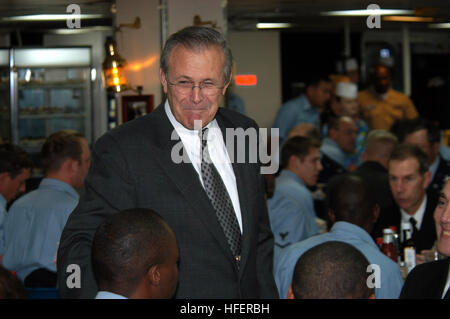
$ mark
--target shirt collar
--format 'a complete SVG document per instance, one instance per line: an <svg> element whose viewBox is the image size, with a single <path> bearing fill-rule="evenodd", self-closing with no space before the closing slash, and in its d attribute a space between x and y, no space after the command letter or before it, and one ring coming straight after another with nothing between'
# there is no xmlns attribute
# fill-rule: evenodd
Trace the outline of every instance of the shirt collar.
<svg viewBox="0 0 450 319"><path fill-rule="evenodd" d="M129 299L121 295L114 293L106 291L98 291L98 292L95 298L98 299Z"/></svg>
<svg viewBox="0 0 450 319"><path fill-rule="evenodd" d="M280 176L282 178L293 180L298 183L304 186L305 186L305 184L301 178L293 172L287 169L285 169L281 171Z"/></svg>
<svg viewBox="0 0 450 319"><path fill-rule="evenodd" d="M324 137L320 151L332 159L340 164L341 166L346 167L346 160L347 156L346 153L342 151L342 150L337 143L328 137Z"/></svg>
<svg viewBox="0 0 450 319"><path fill-rule="evenodd" d="M335 222L330 230L330 233L339 233L346 237L354 237L367 243L375 247L377 247L377 246L372 238L369 233L362 228L356 225L349 222L343 221L337 221L339 222Z"/></svg>
<svg viewBox="0 0 450 319"><path fill-rule="evenodd" d="M427 202L427 195L425 195L423 200L420 206L416 212L412 215L410 215L405 211L402 209L400 209L402 218L402 222L410 222L410 218L412 217L416 220L417 224L416 225L417 229L420 229L424 215Z"/></svg>
<svg viewBox="0 0 450 319"><path fill-rule="evenodd" d="M78 200L79 199L79 195L77 191L70 185L69 184L64 182L57 179L49 178L43 178L40 184L39 183L39 188L50 188L65 192L67 193Z"/></svg>

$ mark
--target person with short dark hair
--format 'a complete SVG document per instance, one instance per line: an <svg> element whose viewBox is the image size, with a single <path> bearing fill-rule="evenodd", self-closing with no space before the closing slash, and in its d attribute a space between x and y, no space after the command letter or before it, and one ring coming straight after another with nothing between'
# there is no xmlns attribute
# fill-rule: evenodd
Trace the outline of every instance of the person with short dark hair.
<svg viewBox="0 0 450 319"><path fill-rule="evenodd" d="M389 130L396 119L407 118L411 119L419 116L419 115L413 103L409 97L402 93L393 89L391 85L392 76L390 68L383 64L377 63L372 67L371 76L372 86L358 93L358 99L363 117L371 129L382 129Z"/></svg>
<svg viewBox="0 0 450 319"><path fill-rule="evenodd" d="M65 130L51 134L46 140L41 149L41 160L45 176L40 183L38 188L16 200L11 207L5 222L5 236L6 248L3 263L6 268L17 272L19 279L23 281L26 287L56 287L56 254L61 234L68 217L78 204L79 195L77 191L81 189L90 164L90 151L87 141L79 132Z"/></svg>
<svg viewBox="0 0 450 319"><path fill-rule="evenodd" d="M306 86L305 93L284 103L279 109L272 127L275 128L279 128L279 132L281 140L280 145L287 140L289 131L295 126L302 123L309 123L314 125L320 130L320 116L331 97L331 92L332 88L330 78L326 75L319 74L310 77L307 81Z"/></svg>
<svg viewBox="0 0 450 319"><path fill-rule="evenodd" d="M269 215L272 231L275 237L274 260L276 260L283 249L293 243L310 237L319 233L320 230L316 222L316 216L313 199L311 192L308 188L316 185L319 172L322 168L320 163L319 144L316 140L305 137L295 136L286 141L282 148L281 157L281 167L282 171L275 181L275 191L273 197L268 200Z"/></svg>
<svg viewBox="0 0 450 319"><path fill-rule="evenodd" d="M149 209L136 208L122 211L113 215L102 223L97 229L94 236L92 247L92 265L95 278L99 288L96 299L151 299L155 298L164 299L170 298L175 294L178 278L178 247L174 232L159 214Z"/></svg>
<svg viewBox="0 0 450 319"><path fill-rule="evenodd" d="M410 222L412 231L412 239L416 246L417 253L427 249L431 249L436 239L436 233L433 218L433 213L437 203L437 197L434 192L426 191L430 180L430 176L428 158L424 152L417 146L406 144L400 144L394 149L389 160L388 168L390 188L396 203L399 208L393 212L390 220L384 221L383 229L390 226L395 226L399 234L403 234L403 225Z"/></svg>
<svg viewBox="0 0 450 319"><path fill-rule="evenodd" d="M0 299L23 299L27 298L26 290L21 281L11 272L0 265Z"/></svg>
<svg viewBox="0 0 450 319"><path fill-rule="evenodd" d="M343 242L333 241L329 241L318 245L308 250L300 257L295 266L292 283L289 288L288 297L290 299L375 299L374 290L367 285L368 274L367 270L369 263L365 256L357 249L351 245Z"/></svg>
<svg viewBox="0 0 450 319"><path fill-rule="evenodd" d="M26 180L30 177L33 164L30 155L18 146L8 143L0 144L0 265L5 251L4 224L7 213L6 208L8 203L12 202L19 194L25 192L26 188Z"/></svg>
<svg viewBox="0 0 450 319"><path fill-rule="evenodd" d="M352 172L334 177L330 182L327 191L328 212L332 227L328 233L321 234L293 244L285 248L278 261L275 262L274 268L275 278L281 299L286 298L289 286L292 281L295 266L300 256L311 248L325 242L338 241L347 243L358 249L367 259L370 263L378 265L380 272L380 282L375 283L375 294L377 299L398 298L403 284L401 273L398 264L393 261L382 253L370 235L379 213L379 209L374 199L369 186L366 181Z"/></svg>
<svg viewBox="0 0 450 319"><path fill-rule="evenodd" d="M450 175L450 162L447 161L439 154L441 138L439 127L433 123L423 118L417 118L410 120L406 119L393 124L397 127L393 129L400 135L399 138L400 143L405 143L417 146L427 155L428 159L429 168L431 175L431 180L427 188L430 191L434 191L437 195L443 187L445 177Z"/></svg>

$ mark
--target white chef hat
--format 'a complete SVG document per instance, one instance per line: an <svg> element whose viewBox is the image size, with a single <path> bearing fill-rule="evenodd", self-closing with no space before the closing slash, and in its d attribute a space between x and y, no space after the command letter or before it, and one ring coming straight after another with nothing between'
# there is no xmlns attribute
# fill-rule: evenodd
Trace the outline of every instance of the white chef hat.
<svg viewBox="0 0 450 319"><path fill-rule="evenodd" d="M357 85L351 82L338 82L336 86L336 96L354 99L355 98L357 98L358 88L357 90Z"/></svg>

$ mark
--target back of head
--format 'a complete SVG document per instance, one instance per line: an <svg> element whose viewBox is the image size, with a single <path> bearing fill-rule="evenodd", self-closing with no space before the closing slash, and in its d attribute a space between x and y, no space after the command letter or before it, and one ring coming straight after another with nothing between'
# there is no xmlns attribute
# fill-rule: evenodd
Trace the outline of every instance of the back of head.
<svg viewBox="0 0 450 319"><path fill-rule="evenodd" d="M9 173L11 178L14 178L21 173L22 169L27 168L33 168L33 163L31 158L28 153L18 146L10 143L6 143L4 144L0 144L0 174L5 172Z"/></svg>
<svg viewBox="0 0 450 319"><path fill-rule="evenodd" d="M317 140L309 137L299 136L295 136L288 139L284 144L281 151L281 164L280 168L283 169L287 168L288 164L289 164L289 160L293 155L298 156L301 160L305 156L309 154L311 148L319 148L321 143Z"/></svg>
<svg viewBox="0 0 450 319"><path fill-rule="evenodd" d="M168 75L170 54L176 46L181 45L187 49L193 51L200 51L210 47L211 46L216 46L221 49L225 57L224 74L224 83L229 82L232 70L232 55L231 51L228 47L225 39L221 33L212 28L197 26L189 26L171 35L166 42L163 49L160 60L160 67L167 78Z"/></svg>
<svg viewBox="0 0 450 319"><path fill-rule="evenodd" d="M121 294L127 297L133 293L152 265L164 263L167 259L168 247L175 241L175 236L169 225L155 212L149 209L136 208L119 212L113 215L98 227L93 240L92 251L92 263L94 275L100 289Z"/></svg>
<svg viewBox="0 0 450 319"><path fill-rule="evenodd" d="M26 291L21 281L14 275L8 270L1 266L0 267L0 299L26 299Z"/></svg>
<svg viewBox="0 0 450 319"><path fill-rule="evenodd" d="M69 130L62 130L64 131L59 131L52 134L47 138L41 149L41 161L44 172L46 175L50 172L57 172L61 167L64 161L70 158L76 160L81 161L82 151L81 141L84 137L83 135L75 131Z"/></svg>
<svg viewBox="0 0 450 319"><path fill-rule="evenodd" d="M392 152L398 143L398 139L395 135L388 131L379 129L370 131L367 137L365 151L369 160L380 160L387 162Z"/></svg>
<svg viewBox="0 0 450 319"><path fill-rule="evenodd" d="M327 201L328 209L334 214L336 221L345 221L356 225L367 230L368 227L372 226L375 221L373 218L374 210L376 204L367 182L360 177L352 173L345 174L339 175L331 179L327 186Z"/></svg>
<svg viewBox="0 0 450 319"><path fill-rule="evenodd" d="M344 242L330 241L311 248L300 257L295 267L292 284L292 290L296 299L356 299L369 298L373 293L373 289L370 289L367 284L367 268L370 264L362 253L352 246Z"/></svg>

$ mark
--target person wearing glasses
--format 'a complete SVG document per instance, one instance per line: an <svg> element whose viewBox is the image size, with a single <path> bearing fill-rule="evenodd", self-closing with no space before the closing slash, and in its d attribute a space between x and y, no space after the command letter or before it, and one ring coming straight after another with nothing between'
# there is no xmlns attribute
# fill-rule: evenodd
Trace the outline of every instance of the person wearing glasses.
<svg viewBox="0 0 450 319"><path fill-rule="evenodd" d="M260 162L248 160L257 157L258 147L234 143L234 148L225 148L228 129L258 130L257 123L243 115L218 106L231 80L232 56L222 35L213 29L204 27L187 27L170 36L166 43L161 56L160 79L167 99L152 113L126 123L100 137L93 149L92 166L86 181L86 193L69 219L61 237L58 255L59 288L62 298L93 298L98 290L93 277L90 256L93 236L97 227L105 218L121 210L133 208L147 208L158 212L174 231L179 245L179 284L174 298L278 298L272 271L274 242L265 201L264 184ZM65 284L71 274L66 268L72 264L80 265L80 288L72 289Z"/></svg>

